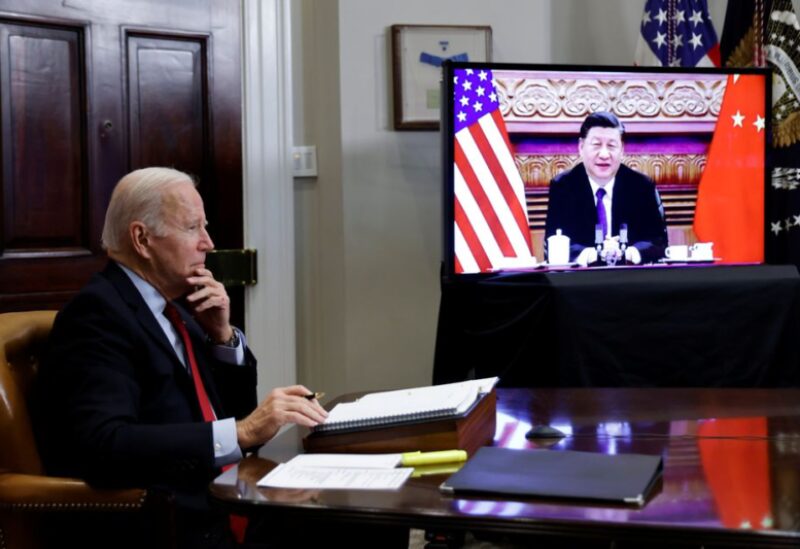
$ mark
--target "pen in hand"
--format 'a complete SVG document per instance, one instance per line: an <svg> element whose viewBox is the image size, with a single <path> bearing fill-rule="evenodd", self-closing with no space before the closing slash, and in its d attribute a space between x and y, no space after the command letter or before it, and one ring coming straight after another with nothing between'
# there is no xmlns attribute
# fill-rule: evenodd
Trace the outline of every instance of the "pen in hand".
<svg viewBox="0 0 800 549"><path fill-rule="evenodd" d="M326 394L323 392L313 392L315 393L310 393L306 395L304 395L304 398L308 400L317 400L323 397Z"/></svg>

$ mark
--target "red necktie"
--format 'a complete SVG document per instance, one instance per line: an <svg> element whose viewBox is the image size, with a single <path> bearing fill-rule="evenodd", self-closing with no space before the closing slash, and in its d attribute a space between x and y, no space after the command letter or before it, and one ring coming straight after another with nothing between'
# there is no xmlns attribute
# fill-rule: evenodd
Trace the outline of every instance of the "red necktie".
<svg viewBox="0 0 800 549"><path fill-rule="evenodd" d="M212 407L199 372L191 340L187 329L175 306L171 303L167 303L164 310L164 314L177 331L181 338L185 348L186 356L188 360L197 398L201 409L204 421L209 422L215 421L216 417Z"/></svg>
<svg viewBox="0 0 800 549"><path fill-rule="evenodd" d="M192 343L185 325L179 313L174 305L168 302L165 307L164 314L175 328L183 341L193 380L197 397L202 413L204 421L211 422L216 421L216 416L213 410L202 380L200 376ZM229 518L231 530L238 543L243 543L248 522L247 517L231 514ZM222 468L224 472L235 464L230 464Z"/></svg>

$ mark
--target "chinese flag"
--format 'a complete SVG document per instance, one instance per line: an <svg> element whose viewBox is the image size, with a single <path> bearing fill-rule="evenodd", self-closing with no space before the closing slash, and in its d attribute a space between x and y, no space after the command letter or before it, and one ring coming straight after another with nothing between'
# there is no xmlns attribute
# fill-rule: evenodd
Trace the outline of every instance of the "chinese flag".
<svg viewBox="0 0 800 549"><path fill-rule="evenodd" d="M693 228L700 242L714 242L714 255L724 262L759 262L764 260L764 176L765 103L763 75L729 75L721 110L708 154L707 163L700 182Z"/></svg>
<svg viewBox="0 0 800 549"><path fill-rule="evenodd" d="M698 444L701 461L707 484L715 501L719 518L724 526L730 528L744 528L760 530L773 528L775 520L772 513L772 503L767 420L763 417L749 418L729 418L709 420L702 423L698 433Z"/></svg>

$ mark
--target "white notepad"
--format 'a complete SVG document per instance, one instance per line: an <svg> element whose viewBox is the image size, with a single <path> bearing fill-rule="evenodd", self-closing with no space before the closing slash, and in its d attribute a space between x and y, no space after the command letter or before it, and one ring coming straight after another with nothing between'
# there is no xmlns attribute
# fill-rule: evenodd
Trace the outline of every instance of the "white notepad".
<svg viewBox="0 0 800 549"><path fill-rule="evenodd" d="M490 392L499 379L495 377L447 384L367 394L355 401L337 404L330 412L325 422L314 428L314 432L331 432L365 427L389 425L419 420L453 417L463 414L473 406L483 394Z"/></svg>

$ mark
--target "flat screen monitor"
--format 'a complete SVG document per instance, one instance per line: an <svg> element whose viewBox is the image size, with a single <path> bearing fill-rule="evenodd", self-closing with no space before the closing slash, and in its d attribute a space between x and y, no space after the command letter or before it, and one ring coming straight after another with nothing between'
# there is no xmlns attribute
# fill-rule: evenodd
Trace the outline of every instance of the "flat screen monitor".
<svg viewBox="0 0 800 549"><path fill-rule="evenodd" d="M573 266L598 267L641 265L678 265L754 263L764 262L766 156L769 127L770 72L763 69L714 69L560 66L452 62L444 64L442 113L445 275L451 276Z"/></svg>

